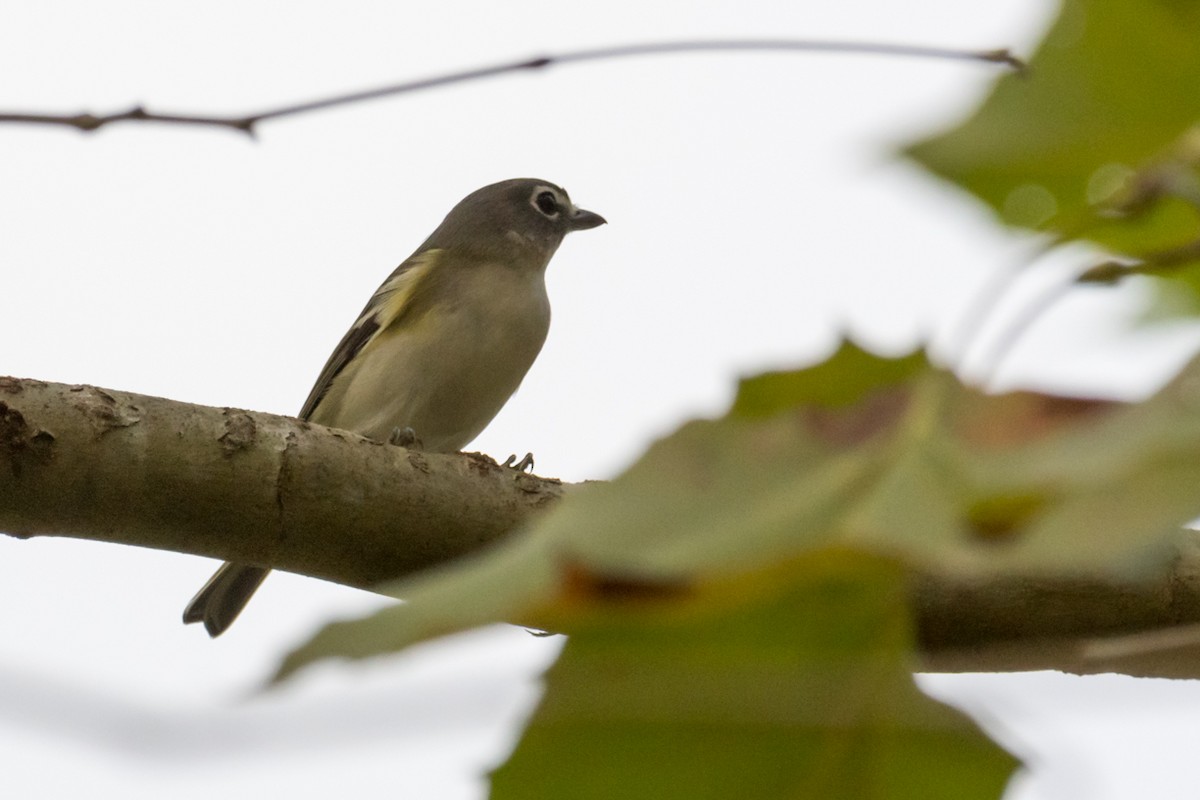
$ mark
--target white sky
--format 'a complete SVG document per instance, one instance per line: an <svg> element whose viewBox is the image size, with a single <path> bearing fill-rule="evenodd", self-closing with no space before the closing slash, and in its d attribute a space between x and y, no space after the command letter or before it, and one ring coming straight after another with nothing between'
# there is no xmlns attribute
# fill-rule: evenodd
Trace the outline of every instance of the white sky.
<svg viewBox="0 0 1200 800"><path fill-rule="evenodd" d="M533 450L539 473L571 480L608 477L688 415L721 412L737 375L817 357L847 328L875 346L898 352L932 331L947 331L985 276L1023 252L978 206L888 158L889 147L956 118L982 93L993 67L848 56L706 55L564 67L264 124L256 144L230 132L124 125L90 136L49 128L0 127L0 251L6 299L0 321L0 374L102 386L209 404L294 414L331 349L378 283L468 191L504 177L537 176L566 185L577 203L606 215L611 225L570 237L549 269L555 319L547 346L519 393L474 446L497 457ZM373 596L288 575L273 575L233 630L217 642L179 623L181 608L216 565L198 558L81 542L0 540L0 769L8 797L204 798L276 793L302 798L389 790L398 797L480 798L480 773L504 756L517 722L536 700L536 676L560 645L506 627L463 636L365 666L319 668L271 695L250 694L284 651L323 621L378 606ZM161 111L237 112L551 51L664 38L751 36L852 38L1029 51L1052 10L1047 2L723 2L491 3L443 0L416 11L385 3L207 3L183 14L177 4L146 2L6 4L0 8L0 109L117 111L139 101ZM932 677L922 683L981 716L1035 766L1010 792L1012 799L1193 797L1194 684L1032 675ZM1082 293L1062 305L1015 353L1006 380L1133 395L1163 377L1184 353L1181 336L1125 335L1120 324L1140 296L1134 288L1121 294Z"/></svg>

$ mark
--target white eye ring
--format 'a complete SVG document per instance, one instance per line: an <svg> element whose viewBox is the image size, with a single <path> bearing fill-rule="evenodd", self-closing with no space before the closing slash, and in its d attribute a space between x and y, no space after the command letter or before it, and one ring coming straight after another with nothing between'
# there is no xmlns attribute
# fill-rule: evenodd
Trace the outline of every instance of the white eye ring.
<svg viewBox="0 0 1200 800"><path fill-rule="evenodd" d="M547 189L542 189L535 194L531 202L538 211L548 217L556 217L559 213L561 206L559 201L555 193Z"/></svg>

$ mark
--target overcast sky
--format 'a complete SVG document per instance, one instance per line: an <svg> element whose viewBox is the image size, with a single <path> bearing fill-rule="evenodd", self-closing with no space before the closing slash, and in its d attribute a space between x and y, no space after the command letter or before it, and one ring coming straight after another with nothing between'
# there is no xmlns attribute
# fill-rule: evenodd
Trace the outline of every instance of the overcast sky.
<svg viewBox="0 0 1200 800"><path fill-rule="evenodd" d="M472 84L263 124L257 141L219 130L120 125L91 136L52 128L0 127L0 250L6 299L0 321L0 374L109 387L213 405L295 414L329 353L375 287L469 190L506 177L535 176L559 183L611 224L567 239L548 272L554 320L546 348L517 395L473 447L497 457L533 450L539 473L574 480L609 477L688 416L721 413L738 375L817 359L844 333L893 353L934 335L945 358L955 353L954 327L988 274L1019 259L1028 246L997 229L987 211L890 156L896 145L950 122L970 108L998 70L973 64L827 55L702 55L587 64ZM269 695L252 693L283 652L324 621L379 606L374 596L293 576L274 574L230 633L217 642L178 621L184 605L216 564L199 558L73 541L0 541L0 765L11 797L213 798L265 791L314 798L394 787L394 797L481 798L481 773L502 758L559 644L504 627L466 635L361 667L321 666ZM0 9L0 110L112 111L140 102L162 111L239 112L509 59L600 45L693 37L846 38L1030 51L1053 10L1049 2L707 2L442 2L414 11L392 3L207 3L202 6L144 2L7 4ZM924 684L974 713L1035 767L1010 793L1015 799L1194 797L1190 767L1200 697L1191 684L1048 675L924 678ZM1186 352L1179 334L1128 334L1124 324L1144 297L1135 286L1119 293L1079 292L1033 330L1000 374L1001 382L1133 396L1162 380Z"/></svg>

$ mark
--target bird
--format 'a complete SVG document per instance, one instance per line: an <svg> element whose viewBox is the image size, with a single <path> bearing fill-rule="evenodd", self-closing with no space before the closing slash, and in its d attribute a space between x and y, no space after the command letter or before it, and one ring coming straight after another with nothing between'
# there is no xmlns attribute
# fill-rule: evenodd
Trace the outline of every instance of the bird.
<svg viewBox="0 0 1200 800"><path fill-rule="evenodd" d="M542 348L550 325L550 306L544 279L546 267L567 234L607 223L599 214L575 207L565 189L542 179L518 178L483 186L460 201L421 245L384 280L326 362L299 414L302 420L432 452L457 452L473 440L492 420L516 390ZM270 572L269 567L225 562L189 602L182 616L186 624L201 622L213 638L228 629Z"/></svg>

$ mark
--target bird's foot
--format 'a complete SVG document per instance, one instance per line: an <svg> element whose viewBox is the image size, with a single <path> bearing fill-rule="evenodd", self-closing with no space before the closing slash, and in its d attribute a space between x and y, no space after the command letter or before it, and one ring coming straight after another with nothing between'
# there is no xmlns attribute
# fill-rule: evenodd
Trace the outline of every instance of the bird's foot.
<svg viewBox="0 0 1200 800"><path fill-rule="evenodd" d="M388 439L388 443L394 445L414 450L418 450L422 449L421 441L410 426L402 427L394 427Z"/></svg>
<svg viewBox="0 0 1200 800"><path fill-rule="evenodd" d="M511 455L503 462L502 466L511 468L519 472L532 473L534 465L534 459L532 453L527 453L524 457L517 461L515 454Z"/></svg>

